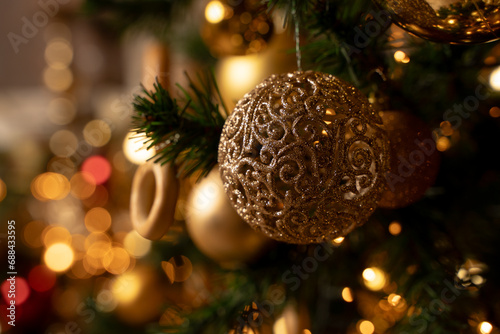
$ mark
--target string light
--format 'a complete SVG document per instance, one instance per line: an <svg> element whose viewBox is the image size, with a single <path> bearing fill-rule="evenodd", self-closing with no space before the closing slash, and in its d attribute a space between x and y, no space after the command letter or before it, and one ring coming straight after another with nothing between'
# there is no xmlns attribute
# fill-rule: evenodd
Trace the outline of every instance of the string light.
<svg viewBox="0 0 500 334"><path fill-rule="evenodd" d="M344 300L345 301L349 303L353 301L353 298L351 289L349 287L345 287L342 291L342 297Z"/></svg>
<svg viewBox="0 0 500 334"><path fill-rule="evenodd" d="M480 323L478 327L480 333L483 334L488 334L492 332L493 328L493 326L488 322L484 321Z"/></svg>
<svg viewBox="0 0 500 334"><path fill-rule="evenodd" d="M138 135L133 132L129 132L125 138L123 144L123 151L126 158L131 162L138 165L143 164L148 160L153 157L157 152L153 149L147 150L145 144L146 138L143 134L142 136Z"/></svg>
<svg viewBox="0 0 500 334"><path fill-rule="evenodd" d="M142 289L141 279L136 273L130 272L131 273L126 273L119 276L114 279L111 285L111 291L114 297L119 303L126 304L133 302L139 295Z"/></svg>
<svg viewBox="0 0 500 334"><path fill-rule="evenodd" d="M492 89L497 90L495 91L500 91L500 66L499 66L492 71L489 78L489 83Z"/></svg>
<svg viewBox="0 0 500 334"><path fill-rule="evenodd" d="M393 235L398 235L401 233L402 229L402 228L401 224L397 221L392 221L394 222L391 222L388 228L390 233Z"/></svg>
<svg viewBox="0 0 500 334"><path fill-rule="evenodd" d="M359 322L358 323L358 329L361 334L370 334L374 333L375 329L373 323L367 320L363 320Z"/></svg>
<svg viewBox="0 0 500 334"><path fill-rule="evenodd" d="M364 281L365 286L369 289L375 291L380 290L385 286L386 282L385 274L381 269L374 267L370 267L372 268L366 268L363 272L362 274Z"/></svg>
<svg viewBox="0 0 500 334"><path fill-rule="evenodd" d="M219 1L212 1L207 4L207 5L205 9L205 17L207 21L213 24L219 23L220 22L224 19L225 13L225 9L223 4Z"/></svg>
<svg viewBox="0 0 500 334"><path fill-rule="evenodd" d="M342 237L338 237L334 239L333 238L333 242L337 244L341 244L344 240L346 238Z"/></svg>
<svg viewBox="0 0 500 334"><path fill-rule="evenodd" d="M63 272L67 270L72 264L74 259L74 254L72 248L68 245L64 243L57 243L48 247L44 255L44 259L46 264L48 268L56 272Z"/></svg>

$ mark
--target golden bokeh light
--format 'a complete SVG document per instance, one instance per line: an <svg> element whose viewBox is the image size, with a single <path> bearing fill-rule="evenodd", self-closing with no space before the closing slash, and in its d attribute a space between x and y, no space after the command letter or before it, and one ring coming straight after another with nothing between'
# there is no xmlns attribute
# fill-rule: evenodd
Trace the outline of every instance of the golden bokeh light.
<svg viewBox="0 0 500 334"><path fill-rule="evenodd" d="M51 90L55 92L62 92L68 90L71 86L73 82L73 75L70 69L66 67L60 68L47 67L43 73L43 81L46 86Z"/></svg>
<svg viewBox="0 0 500 334"><path fill-rule="evenodd" d="M404 52L399 50L394 53L394 59L398 62L404 63L408 63L410 60L409 56Z"/></svg>
<svg viewBox="0 0 500 334"><path fill-rule="evenodd" d="M119 303L126 304L133 302L139 295L142 289L141 279L135 272L129 272L116 277L113 281L111 285L111 291L114 297Z"/></svg>
<svg viewBox="0 0 500 334"><path fill-rule="evenodd" d="M71 63L73 59L73 49L71 45L66 39L57 38L48 42L45 51L45 59L48 65L53 68L58 69L63 69L68 67Z"/></svg>
<svg viewBox="0 0 500 334"><path fill-rule="evenodd" d="M59 226L48 226L42 233L42 237L43 243L45 247L49 247L54 244L59 243L70 245L72 241L72 236L66 228Z"/></svg>
<svg viewBox="0 0 500 334"><path fill-rule="evenodd" d="M149 159L155 155L156 151L153 149L147 150L144 142L147 138L144 136L139 136L133 132L129 132L125 138L123 144L123 149L125 157L131 162L138 165L143 164Z"/></svg>
<svg viewBox="0 0 500 334"><path fill-rule="evenodd" d="M84 222L86 227L89 232L104 232L111 227L112 219L110 213L106 209L99 207L95 207L88 211L85 217Z"/></svg>
<svg viewBox="0 0 500 334"><path fill-rule="evenodd" d="M47 115L49 120L53 123L57 125L66 125L72 122L76 115L76 108L72 101L66 98L59 97L53 99L49 104L47 110Z"/></svg>
<svg viewBox="0 0 500 334"><path fill-rule="evenodd" d="M500 66L498 67L496 67L491 73L489 79L489 83L492 89L497 90L495 91L500 91Z"/></svg>
<svg viewBox="0 0 500 334"><path fill-rule="evenodd" d="M143 257L150 251L152 242L149 240L144 238L137 232L134 230L126 234L123 244L125 248L129 254L137 258Z"/></svg>
<svg viewBox="0 0 500 334"><path fill-rule="evenodd" d="M390 294L387 299L387 300L392 306L396 306L402 301L402 297L400 295L394 294Z"/></svg>
<svg viewBox="0 0 500 334"><path fill-rule="evenodd" d="M25 242L29 247L36 248L43 246L42 234L46 227L47 229L47 225L41 221L36 220L32 221L25 225L23 232L23 237Z"/></svg>
<svg viewBox="0 0 500 334"><path fill-rule="evenodd" d="M238 100L248 92L254 88L263 78L266 64L263 64L263 60L256 55L247 55L245 56L238 56L226 57L218 66L218 82L219 80L222 88L223 86L228 96L232 99Z"/></svg>
<svg viewBox="0 0 500 334"><path fill-rule="evenodd" d="M86 124L83 130L83 134L85 141L94 147L101 147L105 145L110 141L111 137L111 128L108 123L102 120L92 120Z"/></svg>
<svg viewBox="0 0 500 334"><path fill-rule="evenodd" d="M484 321L479 324L478 329L480 334L489 334L492 332L493 328L493 326L488 322Z"/></svg>
<svg viewBox="0 0 500 334"><path fill-rule="evenodd" d="M449 149L451 145L451 144L450 140L446 137L439 137L437 141L436 142L436 147L439 151L443 152Z"/></svg>
<svg viewBox="0 0 500 334"><path fill-rule="evenodd" d="M78 147L78 140L75 134L68 130L59 130L52 135L49 141L49 145L50 149L54 155L62 157L69 157L75 153Z"/></svg>
<svg viewBox="0 0 500 334"><path fill-rule="evenodd" d="M70 180L71 194L78 199L82 199L81 200L89 198L94 192L96 188L96 183L95 183L93 175L87 172L76 172Z"/></svg>
<svg viewBox="0 0 500 334"><path fill-rule="evenodd" d="M489 115L494 118L496 118L500 117L500 108L495 106L496 107L492 107L489 111Z"/></svg>
<svg viewBox="0 0 500 334"><path fill-rule="evenodd" d="M363 271L362 275L364 282L365 286L369 289L373 291L377 291L382 289L385 286L386 282L386 276L384 272L380 269L375 267L370 267L372 268L367 268Z"/></svg>
<svg viewBox="0 0 500 334"><path fill-rule="evenodd" d="M441 131L443 136L450 136L452 135L454 131L452 126L450 122L448 121L444 121L440 123L440 125Z"/></svg>
<svg viewBox="0 0 500 334"><path fill-rule="evenodd" d="M336 244L341 244L344 240L346 238L342 237L338 237L334 239L333 238L333 242Z"/></svg>
<svg viewBox="0 0 500 334"><path fill-rule="evenodd" d="M74 257L73 251L71 247L67 244L63 243L56 243L47 248L44 255L44 261L48 268L56 272L63 272L67 270L72 265Z"/></svg>
<svg viewBox="0 0 500 334"><path fill-rule="evenodd" d="M219 1L210 1L207 5L205 9L205 17L207 21L213 24L219 23L220 22L224 19L225 15L225 9L223 4Z"/></svg>
<svg viewBox="0 0 500 334"><path fill-rule="evenodd" d="M120 247L113 247L104 255L103 259L103 263L104 267L109 273L117 275L122 274L128 269L131 263L130 255L128 253L124 248Z"/></svg>
<svg viewBox="0 0 500 334"><path fill-rule="evenodd" d="M345 287L342 291L342 297L344 301L349 302L347 303L353 302L353 298L351 289L349 287Z"/></svg>
<svg viewBox="0 0 500 334"><path fill-rule="evenodd" d="M31 183L31 191L34 197L41 201L56 200L60 200L64 198L69 194L70 188L70 184L67 178L63 175L56 173L51 172L47 172L37 176Z"/></svg>
<svg viewBox="0 0 500 334"><path fill-rule="evenodd" d="M108 234L100 232L93 232L95 233L90 233L85 239L84 243L84 247L86 251L95 243L98 242L104 242L110 245L111 245L112 242L110 237Z"/></svg>
<svg viewBox="0 0 500 334"><path fill-rule="evenodd" d="M304 329L302 334L312 334L312 332L310 330L306 329Z"/></svg>
<svg viewBox="0 0 500 334"><path fill-rule="evenodd" d="M7 194L7 187L5 183L1 178L0 180L0 202L2 202L5 198Z"/></svg>
<svg viewBox="0 0 500 334"><path fill-rule="evenodd" d="M362 320L358 322L357 326L359 333L364 334L370 334L374 333L375 329L374 324L371 322L367 320Z"/></svg>
<svg viewBox="0 0 500 334"><path fill-rule="evenodd" d="M401 224L397 221L392 221L394 222L391 222L388 228L390 234L394 235L398 235L401 233L402 229L402 228Z"/></svg>
<svg viewBox="0 0 500 334"><path fill-rule="evenodd" d="M51 158L47 164L47 171L49 172L58 173L65 176L66 178L70 179L73 175L76 172L77 168L71 159L70 159L66 157L56 157L58 156Z"/></svg>

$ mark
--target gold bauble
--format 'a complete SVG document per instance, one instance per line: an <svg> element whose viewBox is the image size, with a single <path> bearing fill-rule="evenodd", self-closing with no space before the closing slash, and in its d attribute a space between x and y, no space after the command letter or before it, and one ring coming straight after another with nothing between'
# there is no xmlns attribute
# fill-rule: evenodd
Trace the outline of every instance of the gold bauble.
<svg viewBox="0 0 500 334"><path fill-rule="evenodd" d="M201 35L205 43L209 48L212 54L217 57L241 55L245 55L255 53L262 51L267 48L267 43L273 32L273 25L272 21L266 12L266 6L262 4L259 0L217 0L208 2L205 8L205 23L202 28Z"/></svg>
<svg viewBox="0 0 500 334"><path fill-rule="evenodd" d="M500 3L496 0L379 0L373 0L379 5L389 12L394 22L406 30L422 38L441 43L462 44L490 42L500 38Z"/></svg>
<svg viewBox="0 0 500 334"><path fill-rule="evenodd" d="M225 124L221 136L218 159L225 190L235 209L253 228L277 240L299 244L315 243L343 236L366 221L375 209L384 187L384 175L389 165L388 144L380 117L373 109L364 95L351 85L329 74L309 71L271 76L240 100Z"/></svg>
<svg viewBox="0 0 500 334"><path fill-rule="evenodd" d="M380 113L390 142L391 156L390 170L386 175L387 186L379 203L380 207L393 209L406 206L417 201L423 196L425 192L434 182L438 172L440 161L440 157L431 133L424 122L410 114L397 111L386 111Z"/></svg>
<svg viewBox="0 0 500 334"><path fill-rule="evenodd" d="M225 266L231 266L255 259L270 241L267 237L260 233L254 231L238 216L225 194L217 166L198 184L194 186L192 191L188 198L186 206L186 224L189 235L194 243L203 254Z"/></svg>

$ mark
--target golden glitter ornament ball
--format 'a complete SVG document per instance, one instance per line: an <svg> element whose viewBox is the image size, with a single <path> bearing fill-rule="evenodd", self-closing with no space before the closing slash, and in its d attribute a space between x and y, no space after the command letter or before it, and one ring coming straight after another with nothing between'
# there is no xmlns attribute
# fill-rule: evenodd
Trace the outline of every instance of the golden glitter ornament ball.
<svg viewBox="0 0 500 334"><path fill-rule="evenodd" d="M267 43L273 32L273 25L272 21L266 12L266 7L258 0L216 0L209 1L205 8L205 23L202 28L201 33L202 38L214 56L219 57L251 54L262 51L267 48Z"/></svg>
<svg viewBox="0 0 500 334"><path fill-rule="evenodd" d="M441 43L460 44L491 42L500 38L500 3L496 0L374 0L379 6L388 11L395 23L404 29L422 38Z"/></svg>
<svg viewBox="0 0 500 334"><path fill-rule="evenodd" d="M242 98L226 121L220 139L218 160L225 191L238 214L254 228L277 240L298 244L315 243L345 235L366 221L376 208L385 184L384 175L389 165L388 143L379 115L375 112L364 95L349 84L331 75L318 72L306 71L271 76Z"/></svg>

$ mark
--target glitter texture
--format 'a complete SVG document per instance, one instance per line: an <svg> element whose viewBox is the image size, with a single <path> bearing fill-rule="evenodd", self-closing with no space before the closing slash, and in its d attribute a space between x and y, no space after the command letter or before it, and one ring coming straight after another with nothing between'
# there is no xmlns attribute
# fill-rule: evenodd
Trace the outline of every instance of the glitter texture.
<svg viewBox="0 0 500 334"><path fill-rule="evenodd" d="M500 0L494 0L379 0L375 0L376 3L389 12L394 22L406 30L422 38L437 42L455 44L482 43L500 39Z"/></svg>
<svg viewBox="0 0 500 334"><path fill-rule="evenodd" d="M373 212L384 188L384 174L389 165L388 143L385 131L381 128L382 122L363 94L347 83L328 74L309 71L271 76L242 98L226 121L221 137L218 157L221 175L226 193L239 215L254 228L277 240L299 244L315 243L345 235L357 226L363 224Z"/></svg>

